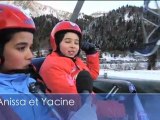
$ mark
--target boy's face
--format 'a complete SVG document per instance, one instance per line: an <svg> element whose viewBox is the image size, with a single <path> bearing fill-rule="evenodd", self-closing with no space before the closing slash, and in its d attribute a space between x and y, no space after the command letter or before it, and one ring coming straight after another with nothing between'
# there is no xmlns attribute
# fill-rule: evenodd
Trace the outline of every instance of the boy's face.
<svg viewBox="0 0 160 120"><path fill-rule="evenodd" d="M64 36L64 37L60 44L60 50L64 55L68 57L72 57L72 58L76 56L79 50L79 38L77 34L72 32L67 32Z"/></svg>
<svg viewBox="0 0 160 120"><path fill-rule="evenodd" d="M33 41L33 34L29 32L17 32L19 33L15 33L10 41L5 44L3 55L4 57L4 62L2 67L2 71L5 71L3 72L10 70L20 69L24 69L28 68L29 63L30 64L33 57L32 50L31 52Z"/></svg>

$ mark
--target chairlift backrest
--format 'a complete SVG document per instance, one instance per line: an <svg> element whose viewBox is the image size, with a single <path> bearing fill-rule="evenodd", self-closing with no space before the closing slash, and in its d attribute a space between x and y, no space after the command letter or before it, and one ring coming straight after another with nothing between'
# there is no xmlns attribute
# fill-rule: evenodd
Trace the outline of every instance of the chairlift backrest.
<svg viewBox="0 0 160 120"><path fill-rule="evenodd" d="M45 57L40 57L38 58L34 58L32 61L32 63L35 67L38 73L39 71L41 66L45 59Z"/></svg>

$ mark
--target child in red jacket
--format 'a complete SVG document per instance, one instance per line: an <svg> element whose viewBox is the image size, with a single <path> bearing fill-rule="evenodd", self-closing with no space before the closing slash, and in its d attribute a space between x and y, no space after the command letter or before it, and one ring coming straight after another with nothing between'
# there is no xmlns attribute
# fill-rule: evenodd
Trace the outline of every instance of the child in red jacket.
<svg viewBox="0 0 160 120"><path fill-rule="evenodd" d="M81 30L78 25L72 22L68 21L61 21L54 27L51 33L50 40L53 51L50 55L47 56L41 67L40 72L41 75L44 80L45 83L52 93L77 93L76 84L76 78L79 72L83 70L87 70L91 75L91 77L95 80L96 80L99 74L99 54L96 50L94 45L85 41L82 45L82 34ZM78 56L80 52L80 48L85 51L87 57L86 61L86 65L82 60L82 59ZM85 85L85 80L84 83Z"/></svg>
<svg viewBox="0 0 160 120"><path fill-rule="evenodd" d="M50 55L47 56L40 69L40 74L42 77L46 85L51 91L53 93L80 93L78 88L77 90L76 85L76 80L78 83L78 79L81 72L85 70L89 72L92 80L96 80L99 74L99 54L96 50L94 45L90 43L86 42L82 42L82 34L80 29L78 25L69 21L62 21L57 24L53 29L51 33L50 40L53 51ZM117 110L121 110L124 108L118 108L122 106L118 102L109 102L101 100L96 101L97 110L99 111L97 111L100 116L106 117L110 117L118 118L122 116L117 115ZM78 57L79 53L81 48L86 54L86 64L84 63L80 57ZM75 99L76 103L77 107L79 104L78 102L80 98L77 95ZM106 109L106 108L110 109L112 111L111 115L107 110L102 111L102 109ZM83 79L84 81L85 86L88 82L85 76L84 80L82 77L82 81ZM111 108L112 104L113 103L118 107L116 108ZM65 106L64 110L66 111L67 109ZM86 111L86 114L88 114L89 111ZM116 112L116 117L115 115Z"/></svg>

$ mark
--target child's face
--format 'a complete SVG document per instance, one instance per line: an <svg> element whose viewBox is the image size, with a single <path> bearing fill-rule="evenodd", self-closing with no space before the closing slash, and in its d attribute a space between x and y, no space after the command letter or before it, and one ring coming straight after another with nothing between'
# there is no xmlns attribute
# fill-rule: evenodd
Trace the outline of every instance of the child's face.
<svg viewBox="0 0 160 120"><path fill-rule="evenodd" d="M33 41L33 34L29 32L17 32L19 33L15 33L10 41L5 44L3 55L4 57L4 62L2 67L2 71L4 71L4 72L9 70L18 69L24 69L28 68L29 63L30 64L33 57L32 50L31 52Z"/></svg>
<svg viewBox="0 0 160 120"><path fill-rule="evenodd" d="M76 56L79 50L79 38L77 34L72 32L67 32L64 36L64 37L60 44L60 50L64 55L68 57L73 57L71 58L75 57L75 54Z"/></svg>

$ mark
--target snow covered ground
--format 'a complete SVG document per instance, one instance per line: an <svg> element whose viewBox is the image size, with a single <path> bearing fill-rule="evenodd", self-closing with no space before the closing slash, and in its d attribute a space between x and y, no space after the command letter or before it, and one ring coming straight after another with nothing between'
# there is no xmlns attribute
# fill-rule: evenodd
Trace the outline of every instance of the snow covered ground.
<svg viewBox="0 0 160 120"><path fill-rule="evenodd" d="M143 58L136 59L131 56L124 56L118 55L120 56L115 57L112 55L108 54L106 55L102 55L103 57L103 61L100 65L100 71L99 78L104 78L106 77L110 79L121 79L125 80L129 79L136 80L160 80L160 62L157 62L156 65L157 70L147 70L147 58Z"/></svg>
<svg viewBox="0 0 160 120"><path fill-rule="evenodd" d="M107 78L112 79L117 79L121 80L119 79L125 80L129 80L127 79L134 80L160 80L160 70L150 70L152 71L148 70L130 70L122 71L118 71L110 70L102 69L101 68L99 77L104 78L105 78L105 74L103 73L108 73L106 74Z"/></svg>

